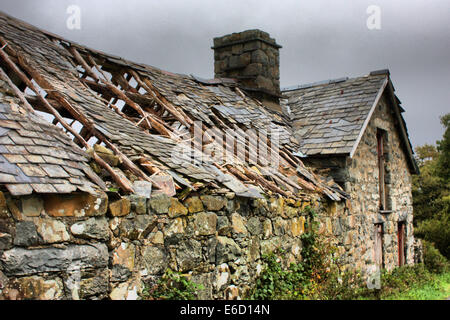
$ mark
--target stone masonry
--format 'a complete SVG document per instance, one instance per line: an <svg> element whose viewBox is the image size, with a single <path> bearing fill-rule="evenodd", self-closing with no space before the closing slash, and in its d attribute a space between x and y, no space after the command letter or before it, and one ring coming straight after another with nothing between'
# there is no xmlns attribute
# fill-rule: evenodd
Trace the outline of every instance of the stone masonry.
<svg viewBox="0 0 450 320"><path fill-rule="evenodd" d="M214 38L214 56L215 62L214 69L216 78L236 78L242 87L248 92L256 97L261 98L273 96L278 97L280 93L279 52L280 46L270 37L268 33L258 30L248 30L240 33L235 33L221 37Z"/></svg>
<svg viewBox="0 0 450 320"><path fill-rule="evenodd" d="M347 168L349 179L346 183L346 191L350 193L353 206L352 211L367 222L358 223L359 227L365 229L358 232L366 238L361 240L369 244L367 258L372 257L374 238L374 223L383 223L384 234L383 245L384 263L387 269L392 269L398 265L398 252L397 233L398 223L403 221L406 225L406 263L410 264L414 263L413 244L414 246L412 194L411 188L412 176L408 167L406 158L398 132L396 128L394 118L390 110L387 96L383 95L373 114L371 119L352 160ZM386 159L385 164L386 172L385 181L388 188L388 202L389 210L385 213L380 213L378 209L379 197L378 187L377 142L376 132L378 128L387 131L387 142L385 146ZM355 261L360 259L356 253L353 259ZM358 243L353 242L355 251Z"/></svg>
<svg viewBox="0 0 450 320"><path fill-rule="evenodd" d="M321 223L320 232L330 235L341 231L333 231L333 216L345 211L342 203L329 202L313 195L297 201L274 196L266 199L256 199L240 198L231 193L220 195L192 194L184 200L162 194L148 198L135 195L126 196L118 200L100 193L96 196L81 193L65 195L37 195L22 197L13 197L6 193L0 193L0 299L138 299L145 285L154 284L167 268L181 272L189 277L193 282L202 284L205 289L200 292L199 299L234 299L244 296L261 269L261 255L282 248L287 251L283 258L286 265L300 260L302 244L300 237L305 231L306 214L305 206L313 206L318 213Z"/></svg>
<svg viewBox="0 0 450 320"><path fill-rule="evenodd" d="M384 94L381 98L372 116L357 148L353 158L337 155L330 155L326 157L310 157L305 160L305 164L320 170L326 169L338 183L344 186L345 191L350 194L350 210L335 221L336 226L346 220L350 228L345 231L339 246L342 246L342 257L351 268L364 269L371 266L375 268L375 224L383 224L383 256L385 269L391 270L398 265L398 240L397 236L398 224L402 222L406 223L406 263L411 264L415 263L414 254L413 215L411 186L412 177L393 115L390 111L388 96ZM387 133L387 140L385 146L385 163L386 173L385 180L388 191L388 205L390 210L379 212L379 175L377 159L377 129L384 129Z"/></svg>

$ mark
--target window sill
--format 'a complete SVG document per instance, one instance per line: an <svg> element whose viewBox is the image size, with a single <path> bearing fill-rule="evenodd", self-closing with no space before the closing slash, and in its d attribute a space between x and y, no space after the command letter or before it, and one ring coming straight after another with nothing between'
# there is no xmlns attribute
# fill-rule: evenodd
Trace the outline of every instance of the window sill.
<svg viewBox="0 0 450 320"><path fill-rule="evenodd" d="M377 211L381 214L388 214L393 212L393 210L379 210Z"/></svg>

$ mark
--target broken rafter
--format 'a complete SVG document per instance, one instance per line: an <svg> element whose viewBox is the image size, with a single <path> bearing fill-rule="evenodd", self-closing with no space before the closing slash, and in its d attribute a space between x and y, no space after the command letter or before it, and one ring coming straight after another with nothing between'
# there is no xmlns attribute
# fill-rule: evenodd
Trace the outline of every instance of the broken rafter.
<svg viewBox="0 0 450 320"><path fill-rule="evenodd" d="M117 95L113 94L106 85L90 80L84 79L80 79L83 83L87 84L91 89L99 93L104 95L108 95L112 97L117 97ZM141 104L152 104L156 101L153 99L148 96L143 95L139 93L135 93L127 91L123 93L129 98L137 103Z"/></svg>
<svg viewBox="0 0 450 320"><path fill-rule="evenodd" d="M144 157L141 157L139 160L140 165L144 167L150 174L157 174L161 172L161 170L151 162L148 158Z"/></svg>
<svg viewBox="0 0 450 320"><path fill-rule="evenodd" d="M283 184L288 185L292 187L298 191L302 190L303 189L302 187L285 176L278 171L276 170L275 169L273 174L272 172L272 174L278 177L283 183Z"/></svg>
<svg viewBox="0 0 450 320"><path fill-rule="evenodd" d="M13 82L8 76L2 68L0 66L0 74L1 78L5 80L11 87L22 102L28 112L33 112L34 114L34 110L33 108L27 100L24 95L17 87Z"/></svg>
<svg viewBox="0 0 450 320"><path fill-rule="evenodd" d="M247 140L247 135L243 129L239 125L235 124L227 124L227 119L223 118L222 114L213 110L213 114L214 118L211 117L212 120L217 120L213 122L219 122L224 129L232 129L237 136L234 136L238 143L243 143L245 147L244 155L241 151L238 156L244 156L247 161L249 161L251 157L260 165L264 167L266 165L261 162L260 156L257 154L251 153L251 146L255 150L259 150L261 142L261 138L257 135L251 135ZM266 146L269 150L266 150L272 154L273 152L270 142L266 136L266 140L264 142ZM289 163L292 164L296 169L297 165L290 159ZM228 141L225 139L225 145L227 146ZM283 152L279 154L283 156ZM249 145L246 144L247 141Z"/></svg>
<svg viewBox="0 0 450 320"><path fill-rule="evenodd" d="M296 166L301 165L301 161L297 158L294 158L289 155L289 152L284 151L279 148L278 150L279 152L287 162L288 162L294 167L298 167ZM283 149L285 149L284 146Z"/></svg>
<svg viewBox="0 0 450 320"><path fill-rule="evenodd" d="M79 133L83 138L86 142L89 141L89 140L92 136L91 132L86 128L84 126ZM74 142L78 144L78 145L83 144L82 142L75 138L74 141Z"/></svg>
<svg viewBox="0 0 450 320"><path fill-rule="evenodd" d="M26 63L25 59L15 52L13 53L20 58L18 60L22 68L28 72L38 84L43 89L47 88L48 95L53 96L54 99L85 127L100 141L105 143L110 149L118 155L123 165L132 172L139 178L141 178L147 181L151 181L151 179L141 170L101 133L95 129L93 125L89 119L70 104L61 93L54 89L52 85L30 66ZM25 79L29 81L27 77L21 72L15 64L12 65L18 72L22 73ZM44 98L43 103L54 109ZM0 35L0 41L2 44L6 43ZM5 54L7 59L11 62L6 54ZM4 52L0 50L2 54Z"/></svg>
<svg viewBox="0 0 450 320"><path fill-rule="evenodd" d="M296 188L292 187L290 184L286 184L285 181L279 178L278 175L274 174L270 175L270 178L277 183L278 186L282 186L286 189L287 189L293 194L297 193L296 192L295 190ZM301 188L297 188L298 189L296 190L301 190Z"/></svg>
<svg viewBox="0 0 450 320"><path fill-rule="evenodd" d="M253 179L261 185L273 191L286 194L287 195L284 191L279 188L274 184L261 177L259 177L248 170L244 169L246 174L242 173L231 165L224 166L229 172L237 177L241 180L246 181ZM138 74L133 70L129 71L134 77L138 83L140 85L154 97L158 104L164 107L164 108L175 116L173 109L170 108L171 106L167 101L163 101L162 96L157 96L157 92L152 85L150 81L146 78L144 78L144 83L140 78ZM301 187L294 183L290 181L283 180L278 177L273 177L277 182L292 192L294 192L294 188L297 189L301 189ZM289 158L285 160L290 164L296 166L296 162ZM214 120L219 120L221 125L225 125L224 121L223 123L218 117ZM235 127L238 131L240 131L240 127ZM245 150L247 154L246 155L247 157L249 151ZM200 129L203 131L204 128ZM284 157L286 156L282 154Z"/></svg>
<svg viewBox="0 0 450 320"><path fill-rule="evenodd" d="M79 133L74 130L61 116L57 110L51 106L41 94L40 92L21 70L10 60L8 55L2 50L0 50L0 56L4 61L21 80L33 91L34 91L38 98L53 116L57 119L59 123L87 148L91 147L88 144ZM129 181L118 176L111 166L110 166L101 158L100 158L94 151L92 155L95 162L97 162L101 167L105 169L110 173L112 177L119 185L124 191L129 192L134 192ZM22 92L17 93L21 100L26 100ZM0 37L0 41L5 44L4 40ZM19 56L19 61L21 60Z"/></svg>
<svg viewBox="0 0 450 320"><path fill-rule="evenodd" d="M261 177L255 173L251 172L251 170L246 168L247 167L243 167L244 170L247 176L251 179L255 181L262 186L276 193L278 193L286 197L290 197L290 195L275 185L275 184L268 181L262 177Z"/></svg>
<svg viewBox="0 0 450 320"><path fill-rule="evenodd" d="M121 99L127 103L131 107L137 111L141 116L145 118L145 122L148 128L152 128L162 135L170 137L171 133L168 130L164 125L164 123L161 123L155 119L150 116L146 117L148 115L139 105L129 98L118 88L112 83L108 79L106 75L100 67L96 63L94 59L90 56L88 56L89 62L103 75L104 79L100 79L100 82L104 83L107 87Z"/></svg>
<svg viewBox="0 0 450 320"><path fill-rule="evenodd" d="M85 71L85 73L91 77L96 81L98 82L101 80L100 79L90 67L82 57L79 53L74 46L65 46L74 57L78 63L82 66Z"/></svg>
<svg viewBox="0 0 450 320"><path fill-rule="evenodd" d="M123 75L120 72L116 71L110 71L111 75L112 73L112 77L111 81L114 83L115 82L119 84L123 91L128 92L133 91L131 92L137 93L137 91L129 84L129 80L127 81ZM130 75L127 75L127 78L131 79Z"/></svg>
<svg viewBox="0 0 450 320"><path fill-rule="evenodd" d="M48 110L45 106L37 96L33 95L24 94L24 96L33 108L35 110L43 112L48 112ZM46 100L59 112L62 117L67 118L72 118L72 115L70 114L63 108L57 104L57 101L50 97L46 97Z"/></svg>
<svg viewBox="0 0 450 320"><path fill-rule="evenodd" d="M140 77L136 71L130 69L129 72L140 86L147 91L158 104L170 113L179 121L184 125L189 128L193 121L186 115L181 111L178 110L169 102L153 88L153 86L150 81L145 77L143 82Z"/></svg>
<svg viewBox="0 0 450 320"><path fill-rule="evenodd" d="M234 167L229 164L225 165L225 166L228 170L231 173L238 178L243 181L249 181L250 179L243 173L238 169ZM220 167L219 168L220 170Z"/></svg>
<svg viewBox="0 0 450 320"><path fill-rule="evenodd" d="M145 118L144 116L138 121L134 118L128 115L121 111L118 107L114 105L114 100L108 104L114 111L122 117L130 121L138 126L147 117L152 116L159 122L162 123L164 122L154 109L149 109L145 110L151 115L147 114ZM103 95L107 95L114 96L114 99L117 100L117 96L112 93L106 85L89 80L79 79L84 83L88 85L91 89ZM124 92L128 97L137 103L141 104L144 103L150 104L155 102L148 97L139 94L128 92ZM172 139L175 136L171 135Z"/></svg>
<svg viewBox="0 0 450 320"><path fill-rule="evenodd" d="M151 119L147 119L146 114L139 105L135 103L130 99L119 89L113 84L109 81L106 75L103 71L96 63L94 59L90 56L88 56L89 62L102 74L104 79L99 78L92 69L76 49L75 47L71 46L68 49L78 63L85 69L86 73L94 79L94 80L103 84L116 95L123 100L134 109L143 117L146 119L147 128L150 129L153 127L160 133L164 135L170 135L165 128L158 123L154 123ZM121 111L117 108L113 109L117 112ZM124 116L123 112L118 113L122 116ZM152 124L149 123L152 122Z"/></svg>

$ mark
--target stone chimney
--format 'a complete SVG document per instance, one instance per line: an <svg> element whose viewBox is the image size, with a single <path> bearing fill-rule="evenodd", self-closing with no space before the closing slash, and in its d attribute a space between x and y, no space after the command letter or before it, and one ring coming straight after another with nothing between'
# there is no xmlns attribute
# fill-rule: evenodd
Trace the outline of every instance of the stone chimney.
<svg viewBox="0 0 450 320"><path fill-rule="evenodd" d="M269 101L278 103L280 95L279 54L279 49L282 47L276 43L274 39L270 38L269 34L260 30L255 29L227 35L220 37L214 38L214 57L215 61L214 68L216 78L234 78L238 80L239 86L257 99Z"/></svg>

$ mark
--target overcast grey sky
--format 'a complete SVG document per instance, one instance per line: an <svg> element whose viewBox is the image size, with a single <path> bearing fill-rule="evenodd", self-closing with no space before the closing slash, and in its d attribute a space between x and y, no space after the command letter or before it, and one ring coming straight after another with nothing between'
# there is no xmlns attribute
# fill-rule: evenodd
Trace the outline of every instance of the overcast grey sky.
<svg viewBox="0 0 450 320"><path fill-rule="evenodd" d="M191 74L209 78L213 76L213 65L212 38L226 34L256 28L269 32L283 47L280 52L281 86L288 86L347 76L351 77L365 75L374 70L389 68L396 92L406 110L405 116L413 146L434 142L442 137L443 130L438 117L450 111L450 0L419 1L387 0L356 1L344 0L233 0L223 1L201 0L127 0L1 0L0 10L42 28L84 45L173 72ZM368 5L378 5L381 9L381 30L369 30L365 22L369 16L366 12ZM81 30L71 30L66 27L66 21L70 15L66 13L67 6L77 4L81 9Z"/></svg>

